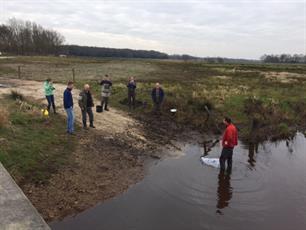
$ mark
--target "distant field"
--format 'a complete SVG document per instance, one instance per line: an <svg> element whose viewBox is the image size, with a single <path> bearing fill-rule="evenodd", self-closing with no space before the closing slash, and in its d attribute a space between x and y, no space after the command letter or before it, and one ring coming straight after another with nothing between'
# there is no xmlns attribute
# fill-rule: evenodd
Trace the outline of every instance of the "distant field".
<svg viewBox="0 0 306 230"><path fill-rule="evenodd" d="M203 129L219 120L222 115L229 115L240 125L244 136L248 136L255 123L267 129L272 127L279 133L286 133L290 127L303 123L306 118L305 106L306 98L306 65L284 64L211 64L199 62L191 62L164 60L130 59L104 59L80 58L33 57L18 57L14 59L0 59L0 77L18 77L18 66L21 66L21 78L26 79L43 80L49 77L58 82L66 82L72 78L72 69L75 69L75 76L78 87L87 81L91 84L96 94L100 94L97 82L105 74L109 74L115 83L111 102L113 106L127 109L123 102L126 96L126 82L129 76L135 76L138 83L138 100L150 102L150 91L155 81L163 83L166 93L165 111L174 106L179 111L177 117L178 122L187 123ZM214 118L205 124L207 116L204 108L205 105L211 109ZM139 108L136 113L142 114L143 109Z"/></svg>

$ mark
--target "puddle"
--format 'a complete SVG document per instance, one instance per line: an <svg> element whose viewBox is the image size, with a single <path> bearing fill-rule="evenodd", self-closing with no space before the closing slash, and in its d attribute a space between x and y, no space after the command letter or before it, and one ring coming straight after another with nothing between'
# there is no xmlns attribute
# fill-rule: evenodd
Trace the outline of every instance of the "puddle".
<svg viewBox="0 0 306 230"><path fill-rule="evenodd" d="M201 164L200 159L204 149L197 145L187 144L183 147L184 154L179 158L169 158L151 167L148 174L143 181L132 187L125 193L113 199L98 205L73 217L69 217L60 222L51 223L52 229L60 229L123 230L177 230L230 229L240 230L251 229L279 229L305 229L306 221L306 140L302 134L298 134L292 142L267 143L257 146L247 146L239 145L235 150L233 158L233 170L231 175L220 175L218 169ZM220 154L220 147L216 145L208 156L217 158Z"/></svg>

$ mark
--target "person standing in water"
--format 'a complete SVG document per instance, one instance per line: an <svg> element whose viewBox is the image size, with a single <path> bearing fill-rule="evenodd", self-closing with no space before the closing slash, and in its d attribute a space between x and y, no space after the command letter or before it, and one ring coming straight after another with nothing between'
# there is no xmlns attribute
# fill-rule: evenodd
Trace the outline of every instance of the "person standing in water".
<svg viewBox="0 0 306 230"><path fill-rule="evenodd" d="M226 126L226 128L223 135L222 142L222 150L221 155L219 159L220 163L220 169L221 171L225 171L225 163L227 160L227 171L230 172L231 172L232 166L232 161L233 151L234 147L238 144L238 133L237 128L233 125L231 120L229 117L225 117L223 121L223 122Z"/></svg>
<svg viewBox="0 0 306 230"><path fill-rule="evenodd" d="M94 116L92 110L93 105L94 107L93 99L92 95L90 91L90 87L87 83L86 85L85 83L83 91L80 92L78 100L79 107L81 108L82 117L83 127L85 129L87 129L87 114L88 114L91 128L95 128L94 124L93 126Z"/></svg>
<svg viewBox="0 0 306 230"><path fill-rule="evenodd" d="M71 91L72 91L73 87L73 82L71 81L69 81L66 90L64 91L63 100L64 108L67 114L67 133L73 135L74 133L74 118L73 103L73 99Z"/></svg>
<svg viewBox="0 0 306 230"><path fill-rule="evenodd" d="M55 89L53 85L53 83L51 79L49 77L44 83L44 88L45 94L48 104L47 109L50 114L50 110L51 106L52 106L54 114L56 114L56 109L54 99L54 92L53 92Z"/></svg>
<svg viewBox="0 0 306 230"><path fill-rule="evenodd" d="M163 103L164 96L164 92L159 83L157 82L154 88L153 89L151 94L154 105L154 112L160 112L162 101Z"/></svg>
<svg viewBox="0 0 306 230"><path fill-rule="evenodd" d="M130 77L129 81L127 85L128 91L128 101L129 109L131 110L132 108L135 109L135 105L136 93L136 83L134 79L134 77Z"/></svg>
<svg viewBox="0 0 306 230"><path fill-rule="evenodd" d="M102 110L109 111L108 106L109 98L111 94L112 84L111 80L110 80L108 75L105 75L104 79L100 82L101 88L101 100L102 112L104 111Z"/></svg>

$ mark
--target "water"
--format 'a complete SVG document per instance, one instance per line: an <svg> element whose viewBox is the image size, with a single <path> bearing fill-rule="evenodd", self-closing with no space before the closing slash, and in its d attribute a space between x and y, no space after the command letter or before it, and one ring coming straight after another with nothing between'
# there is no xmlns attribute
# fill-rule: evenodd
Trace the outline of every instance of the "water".
<svg viewBox="0 0 306 230"><path fill-rule="evenodd" d="M134 186L125 193L113 199L98 205L74 217L69 217L60 222L51 224L52 229L129 230L174 230L233 229L237 230L254 229L276 229L280 230L295 229L306 229L306 139L299 133L292 142L267 143L257 146L239 146L235 149L233 161L233 170L231 175L220 175L218 169L200 164L200 157L203 151L201 147L195 144L186 144L183 149L184 155L178 158L169 158L152 167L143 181ZM221 148L215 146L210 153L209 157L219 157Z"/></svg>

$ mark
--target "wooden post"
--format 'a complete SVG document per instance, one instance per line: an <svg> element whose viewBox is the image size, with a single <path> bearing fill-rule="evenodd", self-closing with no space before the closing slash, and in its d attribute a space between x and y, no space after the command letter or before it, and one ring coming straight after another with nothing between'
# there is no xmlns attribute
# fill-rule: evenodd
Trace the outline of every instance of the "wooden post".
<svg viewBox="0 0 306 230"><path fill-rule="evenodd" d="M76 69L72 68L73 82L75 82L75 70Z"/></svg>
<svg viewBox="0 0 306 230"><path fill-rule="evenodd" d="M18 78L21 79L21 66L18 66Z"/></svg>

